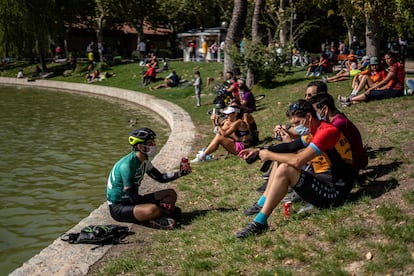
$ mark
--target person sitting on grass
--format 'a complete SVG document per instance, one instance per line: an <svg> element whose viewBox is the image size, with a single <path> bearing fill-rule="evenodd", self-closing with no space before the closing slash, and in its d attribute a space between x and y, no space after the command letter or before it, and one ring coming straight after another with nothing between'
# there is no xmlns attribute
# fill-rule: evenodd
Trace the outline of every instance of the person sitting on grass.
<svg viewBox="0 0 414 276"><path fill-rule="evenodd" d="M211 118L215 123L216 128L215 129L216 134L212 141L209 144L206 149L201 151L197 154L195 159L191 160L191 163L196 163L201 162L206 160L206 156L214 152L218 149L220 145L224 147L229 153L236 155L242 150L249 145L250 133L249 129L249 125L242 119L241 111L239 107L234 106L230 106L223 111L227 118L220 122L217 121L219 115L212 114Z"/></svg>
<svg viewBox="0 0 414 276"><path fill-rule="evenodd" d="M358 103L363 102L367 102L371 100L379 100L391 98L399 97L404 95L405 71L403 65L399 61L399 57L395 54L390 52L386 54L384 58L386 63L389 67L389 72L383 80L376 83L371 87L363 94L350 98L342 99L344 98L339 98L340 104L348 106Z"/></svg>
<svg viewBox="0 0 414 276"><path fill-rule="evenodd" d="M239 156L246 159L256 155L263 161L270 160L277 163L272 168L266 189L261 197L251 208L258 206L260 210L252 222L236 233L236 237L240 239L265 232L269 227L267 221L273 211L286 195L290 186L306 201L318 207L328 207L341 205L345 202L353 186L356 175L353 166L353 158L350 144L343 134L334 125L319 120L311 103L305 100L298 100L289 106L287 113L291 123L298 133L302 134L301 138L289 143L277 144L272 151L268 149L247 149L240 152Z"/></svg>
<svg viewBox="0 0 414 276"><path fill-rule="evenodd" d="M155 139L156 135L155 132L148 128L141 128L130 132L128 139L129 143L132 147L132 151L117 162L115 164L109 174L106 193L111 216L115 221L142 224L153 228L170 230L176 226L176 219L180 216L181 212L180 208L175 206L177 198L177 193L172 189L165 189L143 195L139 195L139 189L145 174L149 175L153 179L161 183L168 183L191 172L191 170L182 170L171 173L161 173L158 169L154 167L149 158L155 155L157 149Z"/></svg>
<svg viewBox="0 0 414 276"><path fill-rule="evenodd" d="M350 54L349 56L348 54L348 70L342 70L340 71L334 76L326 78L327 77L322 77L323 80L329 83L330 82L336 82L344 80L348 80L352 79L355 75L359 74L361 71L358 67L356 58L354 54Z"/></svg>
<svg viewBox="0 0 414 276"><path fill-rule="evenodd" d="M178 85L180 80L179 76L176 73L176 71L173 71L164 79L164 83L160 84L156 86L148 88L152 91L155 90L162 88L166 88L169 89Z"/></svg>
<svg viewBox="0 0 414 276"><path fill-rule="evenodd" d="M371 87L376 83L383 80L386 76L386 72L378 62L377 56L370 59L370 64L368 69L355 76L352 85L353 89L350 95L346 97L342 96L337 96L340 102L346 101L350 101L353 97L357 96L360 92Z"/></svg>

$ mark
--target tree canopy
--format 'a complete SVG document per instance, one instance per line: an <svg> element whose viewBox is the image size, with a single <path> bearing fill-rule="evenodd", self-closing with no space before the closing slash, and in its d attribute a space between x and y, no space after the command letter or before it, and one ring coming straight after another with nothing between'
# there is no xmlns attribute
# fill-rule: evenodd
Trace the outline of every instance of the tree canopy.
<svg viewBox="0 0 414 276"><path fill-rule="evenodd" d="M221 21L231 22L234 7L238 0L191 0L128 0L98 0L90 1L72 0L68 1L58 0L28 0L24 1L0 0L0 56L29 57L34 50L40 54L48 54L48 45L56 39L65 35L65 23L80 22L95 29L98 33L116 24L127 24L137 29L139 36L142 36L142 27L144 22L149 22L155 26L161 24L168 27L175 33L194 28L220 26ZM382 47L387 41L402 38L409 41L414 39L414 27L412 15L414 11L414 0L324 0L320 1L296 0L273 0L261 1L262 10L259 21L251 21L254 14L255 1L249 0L247 4L247 12L242 20L238 19L236 24L245 24L243 36L252 39L252 22L257 25L262 44L276 41L289 42L292 33L292 40L303 48L311 52L319 51L320 43L326 39L349 41L352 35L356 35L366 45L370 47ZM314 28L309 26L319 26Z"/></svg>

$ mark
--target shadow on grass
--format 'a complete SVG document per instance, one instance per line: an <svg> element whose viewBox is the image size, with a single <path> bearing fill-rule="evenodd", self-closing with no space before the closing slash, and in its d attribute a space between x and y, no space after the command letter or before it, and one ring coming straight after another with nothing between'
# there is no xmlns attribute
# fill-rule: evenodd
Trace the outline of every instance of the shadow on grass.
<svg viewBox="0 0 414 276"><path fill-rule="evenodd" d="M378 155L392 150L395 147L380 147L379 149L375 150L371 149L373 148L368 147L367 150L368 155L369 159L374 159L379 156Z"/></svg>
<svg viewBox="0 0 414 276"><path fill-rule="evenodd" d="M395 161L388 164L382 164L373 166L369 166L365 169L368 171L360 175L356 182L360 184L359 189L355 192L350 194L349 201L356 201L364 196L368 196L372 199L378 198L387 192L399 186L398 181L394 179L384 180L375 180L378 178L388 174L396 170L401 166L402 162Z"/></svg>
<svg viewBox="0 0 414 276"><path fill-rule="evenodd" d="M211 209L201 210L197 210L190 212L186 212L182 213L180 220L180 224L183 225L190 225L194 219L204 216L209 212L215 211L224 212L231 212L239 210L236 208L213 208Z"/></svg>

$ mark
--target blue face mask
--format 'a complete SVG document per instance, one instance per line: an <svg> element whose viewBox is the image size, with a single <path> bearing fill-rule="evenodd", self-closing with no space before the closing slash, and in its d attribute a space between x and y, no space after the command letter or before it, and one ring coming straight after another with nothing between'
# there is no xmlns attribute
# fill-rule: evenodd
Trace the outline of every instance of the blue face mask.
<svg viewBox="0 0 414 276"><path fill-rule="evenodd" d="M294 128L297 134L301 136L309 134L309 129L302 124L295 126L295 128Z"/></svg>
<svg viewBox="0 0 414 276"><path fill-rule="evenodd" d="M297 134L301 136L309 134L309 128L305 127L306 120L305 118L305 122L303 124L299 124L294 128Z"/></svg>

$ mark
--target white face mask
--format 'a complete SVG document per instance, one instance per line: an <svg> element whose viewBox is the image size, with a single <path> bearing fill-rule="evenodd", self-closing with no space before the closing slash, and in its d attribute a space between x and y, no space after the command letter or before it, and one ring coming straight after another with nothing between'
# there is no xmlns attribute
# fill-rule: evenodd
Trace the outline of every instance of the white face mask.
<svg viewBox="0 0 414 276"><path fill-rule="evenodd" d="M150 149L148 151L143 154L145 154L149 157L151 157L155 156L155 155L157 151L157 147L156 145L154 146L145 146Z"/></svg>

